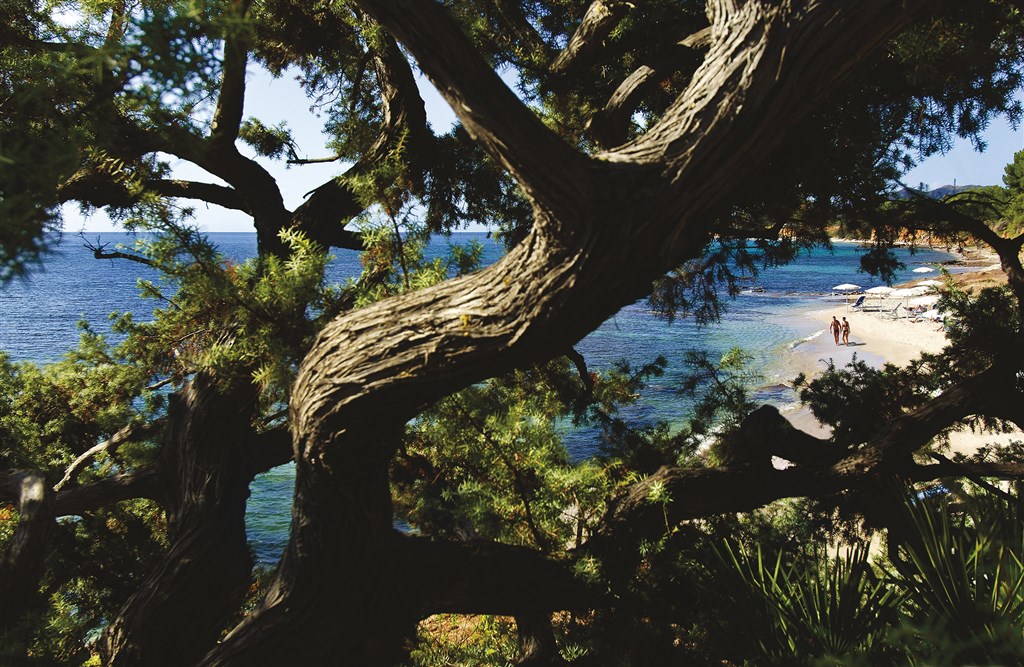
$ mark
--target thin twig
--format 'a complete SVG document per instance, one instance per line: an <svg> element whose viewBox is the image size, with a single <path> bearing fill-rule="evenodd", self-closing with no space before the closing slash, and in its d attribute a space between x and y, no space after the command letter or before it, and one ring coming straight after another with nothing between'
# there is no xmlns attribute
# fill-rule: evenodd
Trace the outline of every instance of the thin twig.
<svg viewBox="0 0 1024 667"><path fill-rule="evenodd" d="M63 477L53 488L54 492L58 492L74 480L81 471L99 454L105 451L110 455L114 454L121 444L131 441L137 441L149 436L156 430L157 422L149 422L145 424L131 424L119 430L108 439L94 446L79 456L67 469Z"/></svg>

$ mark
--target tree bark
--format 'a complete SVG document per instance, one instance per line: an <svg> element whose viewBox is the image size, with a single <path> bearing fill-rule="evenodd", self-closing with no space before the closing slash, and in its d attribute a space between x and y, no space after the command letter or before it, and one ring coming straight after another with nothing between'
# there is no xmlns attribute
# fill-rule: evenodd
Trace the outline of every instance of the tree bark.
<svg viewBox="0 0 1024 667"><path fill-rule="evenodd" d="M180 391L169 408L167 426L157 468L166 495L169 542L168 552L105 630L99 644L105 665L190 665L212 646L238 610L250 584L252 564L243 523L250 476L244 450L255 437L252 427L256 391L243 380L241 387L220 388L210 376L201 373Z"/></svg>
<svg viewBox="0 0 1024 667"><path fill-rule="evenodd" d="M551 74L564 75L585 65L595 52L599 52L604 45L604 41L633 5L627 2L600 0L594 0L588 7L580 24L564 49L550 66Z"/></svg>
<svg viewBox="0 0 1024 667"><path fill-rule="evenodd" d="M532 667L554 666L567 664L559 653L552 628L549 614L522 614L515 617L519 639L519 658L517 664Z"/></svg>
<svg viewBox="0 0 1024 667"><path fill-rule="evenodd" d="M35 471L14 471L0 476L0 497L17 497L18 503L19 521L7 550L0 559L0 660L6 664L19 663L25 660L28 633L24 618L31 610L37 596L47 542L53 527L53 496L42 473Z"/></svg>

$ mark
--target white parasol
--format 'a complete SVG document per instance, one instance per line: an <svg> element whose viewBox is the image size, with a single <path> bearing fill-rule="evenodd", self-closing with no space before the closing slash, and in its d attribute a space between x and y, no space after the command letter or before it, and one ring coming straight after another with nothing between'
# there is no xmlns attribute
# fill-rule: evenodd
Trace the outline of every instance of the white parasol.
<svg viewBox="0 0 1024 667"><path fill-rule="evenodd" d="M877 295L888 294L892 292L894 288L884 285L868 288L865 292L867 294Z"/></svg>
<svg viewBox="0 0 1024 667"><path fill-rule="evenodd" d="M938 301L939 297L940 296L932 294L930 295L924 295L911 298L907 301L908 306L914 307L918 306L931 305Z"/></svg>
<svg viewBox="0 0 1024 667"><path fill-rule="evenodd" d="M888 294L892 297L902 298L905 297L918 296L930 290L926 287L909 287L907 288L903 288L895 289Z"/></svg>
<svg viewBox="0 0 1024 667"><path fill-rule="evenodd" d="M913 270L914 273L926 273L933 272L935 269L931 267L922 266L914 269Z"/></svg>
<svg viewBox="0 0 1024 667"><path fill-rule="evenodd" d="M855 284L849 283L844 283L831 288L835 291L847 292L846 298L847 310L849 310L850 306L849 293L853 291L860 290L861 288L860 286Z"/></svg>

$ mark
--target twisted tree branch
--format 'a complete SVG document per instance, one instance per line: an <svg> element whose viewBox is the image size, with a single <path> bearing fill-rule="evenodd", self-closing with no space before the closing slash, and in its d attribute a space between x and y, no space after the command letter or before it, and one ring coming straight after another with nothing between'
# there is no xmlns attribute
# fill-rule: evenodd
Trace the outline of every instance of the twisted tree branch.
<svg viewBox="0 0 1024 667"><path fill-rule="evenodd" d="M633 3L616 0L593 0L587 9L581 22L565 47L550 66L549 71L556 75L565 75L581 67L603 47L605 39L631 8Z"/></svg>

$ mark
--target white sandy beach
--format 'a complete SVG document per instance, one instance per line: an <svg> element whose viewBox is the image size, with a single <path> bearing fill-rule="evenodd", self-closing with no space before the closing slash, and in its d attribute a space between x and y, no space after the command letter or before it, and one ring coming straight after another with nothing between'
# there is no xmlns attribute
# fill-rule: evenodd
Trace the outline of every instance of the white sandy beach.
<svg viewBox="0 0 1024 667"><path fill-rule="evenodd" d="M813 376L822 373L829 359L841 368L851 361L854 355L874 367L881 367L885 362L903 366L924 352L937 353L945 347L946 337L940 324L929 321L914 322L904 319L888 319L875 312L860 312L848 310L845 304L837 303L828 308L808 311L803 315L821 324L820 334L795 347L794 370ZM975 433L966 430L955 434L951 439L952 451L970 452L987 443L1004 443L1014 440L1024 440L1024 432L1000 435ZM819 437L826 437L828 432L815 420L808 408L800 408L785 415L798 428ZM840 319L846 317L851 326L850 346L836 345L828 329L833 314Z"/></svg>
<svg viewBox="0 0 1024 667"><path fill-rule="evenodd" d="M856 355L874 367L886 362L904 366L923 352L937 353L945 346L946 338L940 324L929 321L914 322L906 319L888 319L875 312L848 311L842 303L826 309L809 311L805 315L821 324L822 334L798 347L796 351L806 357L813 357L813 361L830 358L839 366L844 366ZM828 332L828 327L833 315L841 320L844 316L849 321L851 330L849 346L836 345L832 336ZM824 364L818 363L818 370L822 368Z"/></svg>

